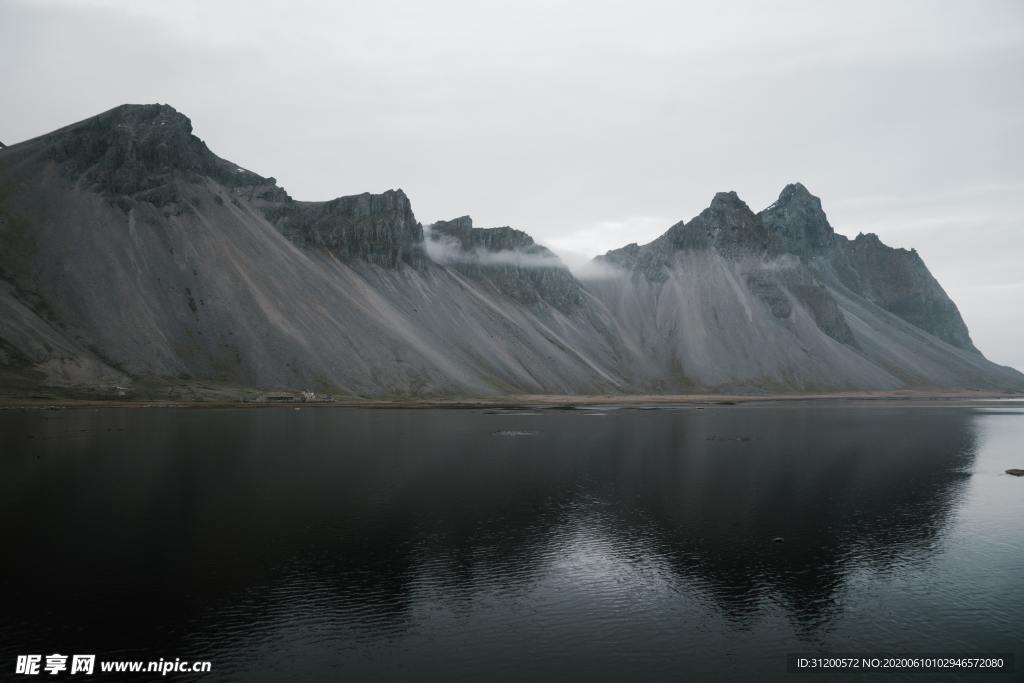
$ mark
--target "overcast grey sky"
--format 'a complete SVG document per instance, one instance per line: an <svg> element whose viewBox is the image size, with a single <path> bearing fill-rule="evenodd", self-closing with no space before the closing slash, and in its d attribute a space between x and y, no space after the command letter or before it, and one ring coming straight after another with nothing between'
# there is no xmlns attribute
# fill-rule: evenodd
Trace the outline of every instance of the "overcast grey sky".
<svg viewBox="0 0 1024 683"><path fill-rule="evenodd" d="M719 190L736 190L756 211L773 201L784 184L798 179L822 199L833 226L841 233L876 232L891 246L915 247L961 309L977 344L993 361L1024 366L1024 2L984 0L957 2L608 2L590 1L440 2L234 2L94 0L0 0L0 140L10 145L126 102L167 102L191 117L196 132L217 154L264 175L272 175L297 199L318 199L401 186L410 195L417 217L424 222L470 214L479 227L508 224L526 230L569 260L655 237L676 221L697 214Z"/></svg>

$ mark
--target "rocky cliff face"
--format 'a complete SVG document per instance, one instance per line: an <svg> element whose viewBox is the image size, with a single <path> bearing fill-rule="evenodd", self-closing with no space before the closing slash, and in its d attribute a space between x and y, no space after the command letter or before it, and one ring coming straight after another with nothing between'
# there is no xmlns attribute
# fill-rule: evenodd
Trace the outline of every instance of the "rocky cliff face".
<svg viewBox="0 0 1024 683"><path fill-rule="evenodd" d="M886 247L875 234L861 235L852 241L834 232L820 203L801 183L786 186L775 203L755 215L733 192L716 194L708 208L690 221L677 223L661 237L642 248L634 244L599 257L604 261L632 271L642 271L650 281L666 280L674 255L681 250L711 251L731 259L756 258L772 264L771 273L757 273L746 276L748 286L781 320L790 317L790 298L806 303L827 335L851 344L855 343L842 317L836 314L834 300L824 282L831 281L917 327L958 348L976 352L960 312L932 276L916 252Z"/></svg>
<svg viewBox="0 0 1024 683"><path fill-rule="evenodd" d="M523 304L549 304L567 312L579 307L583 301L583 288L557 256L545 247L537 244L527 233L508 227L501 227L486 229L474 228L470 216L465 216L448 221L432 223L428 232L427 250L438 263L445 265L470 278L491 283L500 291Z"/></svg>
<svg viewBox="0 0 1024 683"><path fill-rule="evenodd" d="M798 183L785 187L777 202L760 214L763 222L772 233L781 236L777 250L783 253L799 254L804 259L822 258L829 262L834 273L843 285L889 312L958 348L975 351L966 326L957 308L928 270L916 251L887 247L873 234L862 234L852 241L834 233L821 206L820 200L809 193L803 185Z"/></svg>
<svg viewBox="0 0 1024 683"><path fill-rule="evenodd" d="M828 221L819 199L811 194L801 183L786 185L777 201L759 213L758 217L772 239L772 248L775 253L784 253L795 254L805 258L824 252L835 246L837 237Z"/></svg>
<svg viewBox="0 0 1024 683"><path fill-rule="evenodd" d="M839 280L852 291L921 329L958 348L977 352L958 309L929 271L915 250L896 249L885 246L875 234L860 234L854 240L840 239L841 247L830 254L831 264Z"/></svg>
<svg viewBox="0 0 1024 683"><path fill-rule="evenodd" d="M289 240L305 248L323 249L344 261L362 260L389 268L396 268L403 264L418 267L424 263L423 238L422 226L416 221L408 197L400 189L388 191L378 195L367 193L339 198L325 202L299 202L290 200L262 203L262 212Z"/></svg>
<svg viewBox="0 0 1024 683"><path fill-rule="evenodd" d="M646 245L630 245L600 257L610 276L581 282L550 252L519 229L475 229L467 216L422 227L401 189L308 203L294 200L274 182L217 157L193 134L189 120L166 105L124 106L0 152L0 390L28 392L55 386L172 387L200 382L246 387L308 389L360 396L713 391L791 391L920 387L1024 390L1024 375L988 362L973 346L962 318L915 252L888 248L870 235L850 240L833 232L818 200L799 184L786 187L775 204L756 214L733 193L719 193L706 210Z"/></svg>
<svg viewBox="0 0 1024 683"><path fill-rule="evenodd" d="M63 174L83 189L96 191L108 197L128 196L161 207L177 201L177 184L182 181L195 182L208 178L228 188L274 185L274 179L261 177L215 156L201 140L193 135L191 121L168 105L125 105L57 131L39 140L42 158L55 162Z"/></svg>
<svg viewBox="0 0 1024 683"><path fill-rule="evenodd" d="M376 196L368 193L321 202L297 202L276 185L275 179L263 177L214 155L192 131L191 121L168 105L125 105L55 132L38 141L38 158L54 162L62 175L80 189L96 192L115 201L126 212L134 208L134 202L144 202L169 214L202 210L195 196L186 202L184 186L214 182L221 191L214 201L238 203L242 198L260 210L287 238L305 247L326 249L343 260L362 259L392 268L401 263L415 265L422 262L422 230L413 215L410 202L401 190L392 190Z"/></svg>

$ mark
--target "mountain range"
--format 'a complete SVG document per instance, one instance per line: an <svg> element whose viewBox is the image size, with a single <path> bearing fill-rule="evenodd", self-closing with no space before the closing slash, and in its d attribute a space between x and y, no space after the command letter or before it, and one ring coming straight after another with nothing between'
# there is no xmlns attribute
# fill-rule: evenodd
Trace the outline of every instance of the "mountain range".
<svg viewBox="0 0 1024 683"><path fill-rule="evenodd" d="M734 192L717 193L707 208L645 245L631 244L598 257L580 278L526 233L509 227L478 229L467 216L422 225L401 189L316 202L296 201L274 181L214 155L193 132L190 120L167 105L124 105L48 134L0 149L0 384L11 393L62 391L148 395L199 385L267 390L306 390L350 397L489 396L524 394L748 393L910 389L1024 391L1024 374L988 361L977 349L957 308L914 250L890 248L871 233L848 238L833 231L818 199L799 183L787 185L773 205L754 213Z"/></svg>

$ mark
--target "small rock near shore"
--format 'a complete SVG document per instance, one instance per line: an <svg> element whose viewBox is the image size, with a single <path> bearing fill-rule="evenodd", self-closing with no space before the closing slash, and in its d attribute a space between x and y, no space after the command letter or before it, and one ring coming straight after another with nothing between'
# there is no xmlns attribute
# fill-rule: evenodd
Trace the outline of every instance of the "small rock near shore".
<svg viewBox="0 0 1024 683"><path fill-rule="evenodd" d="M1011 468L1006 470L1006 473L1015 476L1020 477L1024 477L1024 469Z"/></svg>

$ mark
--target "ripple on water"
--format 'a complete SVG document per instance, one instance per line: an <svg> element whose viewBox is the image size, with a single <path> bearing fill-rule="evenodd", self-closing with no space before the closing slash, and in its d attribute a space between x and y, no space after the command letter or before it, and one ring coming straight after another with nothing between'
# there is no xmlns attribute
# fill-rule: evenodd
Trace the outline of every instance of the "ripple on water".
<svg viewBox="0 0 1024 683"><path fill-rule="evenodd" d="M2 643L88 643L89 651L192 656L203 653L226 680L453 678L771 678L789 652L815 650L932 652L938 649L1019 652L1023 621L1024 498L1019 481L1005 475L1024 440L1024 417L970 408L736 406L700 410L390 411L62 411L45 424L28 414L0 414L1 531L18 556L3 567ZM27 434L61 435L60 447Z"/></svg>

